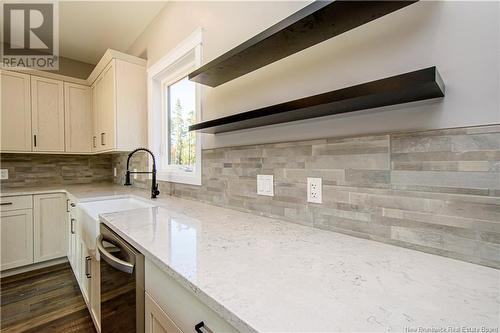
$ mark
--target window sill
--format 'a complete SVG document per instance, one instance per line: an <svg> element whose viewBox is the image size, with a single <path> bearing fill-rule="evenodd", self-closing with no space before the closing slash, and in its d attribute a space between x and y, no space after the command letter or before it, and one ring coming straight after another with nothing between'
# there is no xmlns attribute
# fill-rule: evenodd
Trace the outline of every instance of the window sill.
<svg viewBox="0 0 500 333"><path fill-rule="evenodd" d="M201 180L201 173L197 172L192 173L182 172L159 171L157 174L157 179L160 181L164 181L183 184L200 186L202 185Z"/></svg>

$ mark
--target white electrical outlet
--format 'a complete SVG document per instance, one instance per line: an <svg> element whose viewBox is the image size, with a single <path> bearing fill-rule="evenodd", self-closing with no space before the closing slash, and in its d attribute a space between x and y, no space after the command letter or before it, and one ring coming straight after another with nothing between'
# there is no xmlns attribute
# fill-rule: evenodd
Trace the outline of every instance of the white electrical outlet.
<svg viewBox="0 0 500 333"><path fill-rule="evenodd" d="M0 178L1 180L5 180L9 178L8 171L8 169L1 169Z"/></svg>
<svg viewBox="0 0 500 333"><path fill-rule="evenodd" d="M138 175L139 174L135 173L133 175L133 179L137 179ZM137 172L137 169L135 168L132 170L135 172Z"/></svg>
<svg viewBox="0 0 500 333"><path fill-rule="evenodd" d="M311 203L322 203L322 179L320 178L309 178L308 176L307 181L307 201Z"/></svg>
<svg viewBox="0 0 500 333"><path fill-rule="evenodd" d="M274 186L273 175L257 175L257 194L259 195L270 196L274 196Z"/></svg>
<svg viewBox="0 0 500 333"><path fill-rule="evenodd" d="M116 177L117 175L117 170L116 166L113 170L113 176Z"/></svg>

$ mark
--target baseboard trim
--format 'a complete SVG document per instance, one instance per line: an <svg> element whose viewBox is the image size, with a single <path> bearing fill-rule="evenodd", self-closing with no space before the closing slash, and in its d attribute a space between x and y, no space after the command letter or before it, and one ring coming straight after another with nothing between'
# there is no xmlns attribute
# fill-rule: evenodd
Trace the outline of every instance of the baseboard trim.
<svg viewBox="0 0 500 333"><path fill-rule="evenodd" d="M19 274L34 270L51 266L63 263L68 261L67 257L63 257L61 258L60 258L49 260L43 262L32 264L26 266L15 268L10 269L0 272L0 278L2 278Z"/></svg>

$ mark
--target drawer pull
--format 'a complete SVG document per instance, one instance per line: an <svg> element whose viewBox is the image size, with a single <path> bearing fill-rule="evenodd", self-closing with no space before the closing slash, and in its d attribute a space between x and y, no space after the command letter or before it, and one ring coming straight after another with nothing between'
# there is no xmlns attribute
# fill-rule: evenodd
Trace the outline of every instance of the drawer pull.
<svg viewBox="0 0 500 333"><path fill-rule="evenodd" d="M0 203L1 207L2 206L12 205L14 203L10 202L2 202L4 203Z"/></svg>
<svg viewBox="0 0 500 333"><path fill-rule="evenodd" d="M66 212L70 212L69 205L70 199L66 199Z"/></svg>
<svg viewBox="0 0 500 333"><path fill-rule="evenodd" d="M91 270L90 266L91 258L92 257L88 256L86 257L85 258L85 274L88 279L91 278Z"/></svg>
<svg viewBox="0 0 500 333"><path fill-rule="evenodd" d="M211 330L205 325L203 321L202 321L194 326L195 330L195 331L199 333L213 333L213 331Z"/></svg>
<svg viewBox="0 0 500 333"><path fill-rule="evenodd" d="M75 234L74 225L75 219L73 218L71 218L70 223L71 223L70 228L71 234Z"/></svg>
<svg viewBox="0 0 500 333"><path fill-rule="evenodd" d="M96 136L93 136L92 141L93 148L97 148L96 140Z"/></svg>
<svg viewBox="0 0 500 333"><path fill-rule="evenodd" d="M101 133L101 145L104 146L106 145L105 140L105 133L103 133L105 132Z"/></svg>

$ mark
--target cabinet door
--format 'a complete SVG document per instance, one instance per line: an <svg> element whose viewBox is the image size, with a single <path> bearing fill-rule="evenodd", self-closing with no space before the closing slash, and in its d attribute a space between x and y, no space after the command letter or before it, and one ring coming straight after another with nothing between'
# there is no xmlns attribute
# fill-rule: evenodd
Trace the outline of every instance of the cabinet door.
<svg viewBox="0 0 500 333"><path fill-rule="evenodd" d="M31 151L31 111L30 88L30 77L29 75L12 72L1 71L1 109L1 151Z"/></svg>
<svg viewBox="0 0 500 333"><path fill-rule="evenodd" d="M25 210L3 211L0 214L1 254L0 270L9 269L33 263L33 228L32 209L23 209Z"/></svg>
<svg viewBox="0 0 500 333"><path fill-rule="evenodd" d="M63 83L64 82L40 77L32 76L31 81L32 113L32 130L34 138L33 141L33 151L58 152L63 152L65 148L64 139L64 108Z"/></svg>
<svg viewBox="0 0 500 333"><path fill-rule="evenodd" d="M100 323L101 311L100 302L101 298L100 291L100 263L95 256L92 256L91 269L91 274L90 297L90 304L92 314L100 330Z"/></svg>
<svg viewBox="0 0 500 333"><path fill-rule="evenodd" d="M88 249L84 242L80 241L79 247L81 247L80 256L79 261L80 259L81 274L80 278L81 284L82 294L87 304L90 304L91 286L91 280L92 276L91 271L92 258Z"/></svg>
<svg viewBox="0 0 500 333"><path fill-rule="evenodd" d="M57 193L52 194L34 195L34 262L41 262L47 260L66 256L66 249L67 243L66 239L67 225L66 198L65 194Z"/></svg>
<svg viewBox="0 0 500 333"><path fill-rule="evenodd" d="M97 94L98 96L97 89L97 83L99 82L99 78L92 86L91 88L92 108L92 152L96 152L99 151L100 147L98 145L99 130L98 123L98 113Z"/></svg>
<svg viewBox="0 0 500 333"><path fill-rule="evenodd" d="M145 293L145 333L183 333L177 326L152 298L148 293Z"/></svg>
<svg viewBox="0 0 500 333"><path fill-rule="evenodd" d="M92 124L91 101L91 95L90 88L86 86L64 82L64 94L65 136L65 151L68 152L87 153L92 151Z"/></svg>
<svg viewBox="0 0 500 333"><path fill-rule="evenodd" d="M75 263L76 257L76 220L73 215L74 214L69 214L68 221L68 229L67 233L68 241L68 247L67 252L68 260L74 272L74 273L76 277L76 267Z"/></svg>
<svg viewBox="0 0 500 333"><path fill-rule="evenodd" d="M98 143L100 151L105 150L114 149L116 138L115 133L116 121L116 113L115 74L114 60L112 61L104 71L96 86L97 92L97 106L98 128L99 128L98 135Z"/></svg>

